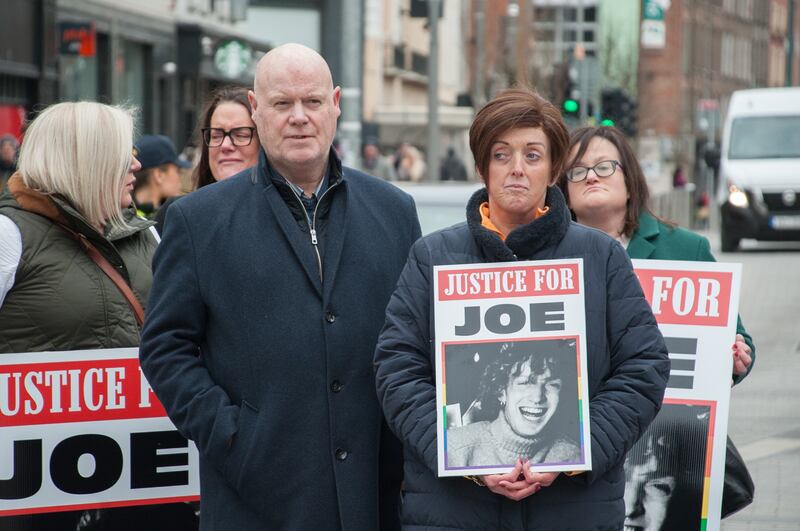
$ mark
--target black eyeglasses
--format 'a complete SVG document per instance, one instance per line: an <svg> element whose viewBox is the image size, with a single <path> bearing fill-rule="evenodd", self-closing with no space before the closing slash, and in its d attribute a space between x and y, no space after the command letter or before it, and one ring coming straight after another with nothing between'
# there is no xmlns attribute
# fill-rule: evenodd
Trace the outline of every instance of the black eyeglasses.
<svg viewBox="0 0 800 531"><path fill-rule="evenodd" d="M593 170L598 177L609 177L616 171L617 167L622 168L622 164L615 160L600 161L592 167L574 166L566 171L566 177L571 182L581 182L587 178L589 171Z"/></svg>
<svg viewBox="0 0 800 531"><path fill-rule="evenodd" d="M230 138L233 145L240 147L246 146L251 143L255 129L254 127L237 127L227 131L220 128L205 128L201 129L204 143L209 147L218 147L222 145L226 136Z"/></svg>

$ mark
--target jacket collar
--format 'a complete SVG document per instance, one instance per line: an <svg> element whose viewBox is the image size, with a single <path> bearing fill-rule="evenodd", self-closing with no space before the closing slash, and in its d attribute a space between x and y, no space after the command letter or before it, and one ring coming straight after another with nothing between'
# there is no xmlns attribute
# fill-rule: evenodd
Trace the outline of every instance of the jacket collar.
<svg viewBox="0 0 800 531"><path fill-rule="evenodd" d="M123 213L125 220L130 226L126 229L118 230L108 229L106 234L102 234L65 198L57 194L47 194L27 187L19 174L15 173L8 181L8 189L21 209L40 215L57 224L62 224L79 233L83 234L97 245L103 246L105 240L114 241L119 240L155 225L155 222L142 219L137 217L132 209L126 209Z"/></svg>
<svg viewBox="0 0 800 531"><path fill-rule="evenodd" d="M286 180L272 165L268 159L262 146L259 153L259 159L258 163L254 168L251 174L251 180L255 185L260 177L266 185L274 184L287 185ZM329 177L328 188L341 181L345 180L341 161L332 146L329 150L328 165L328 175Z"/></svg>
<svg viewBox="0 0 800 531"><path fill-rule="evenodd" d="M467 207L467 224L474 239L489 261L508 261L529 259L541 250L555 245L563 239L571 221L569 212L562 192L556 186L549 186L546 191L545 206L549 207L548 213L510 232L504 242L495 234L482 226L479 208L482 203L488 201L488 193L485 187L475 192L469 201Z"/></svg>
<svg viewBox="0 0 800 531"><path fill-rule="evenodd" d="M640 214L638 221L638 227L631 237L627 250L630 257L637 258L649 258L655 250L655 245L651 242L659 236L660 232L658 221L650 213L644 212Z"/></svg>

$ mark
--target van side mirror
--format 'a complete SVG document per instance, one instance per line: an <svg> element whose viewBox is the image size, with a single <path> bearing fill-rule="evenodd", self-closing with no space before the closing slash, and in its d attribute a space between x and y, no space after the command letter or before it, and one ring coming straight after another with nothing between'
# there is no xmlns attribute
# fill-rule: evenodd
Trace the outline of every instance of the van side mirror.
<svg viewBox="0 0 800 531"><path fill-rule="evenodd" d="M720 170L719 169L721 154L719 146L715 144L716 145L708 146L704 150L703 156L706 165L716 171Z"/></svg>

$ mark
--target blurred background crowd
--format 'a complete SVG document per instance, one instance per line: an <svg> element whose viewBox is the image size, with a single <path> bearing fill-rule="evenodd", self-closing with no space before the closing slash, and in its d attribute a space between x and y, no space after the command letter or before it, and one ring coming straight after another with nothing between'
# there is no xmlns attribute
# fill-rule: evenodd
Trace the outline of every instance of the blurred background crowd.
<svg viewBox="0 0 800 531"><path fill-rule="evenodd" d="M176 147L182 192L194 188L189 167L199 163L201 113L212 91L226 85L252 86L254 65L265 52L285 42L300 42L320 51L331 66L335 84L342 86L342 112L336 146L345 163L392 181L476 180L466 140L467 130L477 109L499 90L521 83L532 86L560 108L569 126L615 124L634 145L660 213L685 225L706 223L715 186L714 168L705 161L716 152L730 95L736 89L798 85L800 60L796 43L800 12L791 0L395 0L5 0L0 31L0 182L10 174L26 122L41 108L56 101L81 100L131 104L139 109L137 133L162 135Z"/></svg>

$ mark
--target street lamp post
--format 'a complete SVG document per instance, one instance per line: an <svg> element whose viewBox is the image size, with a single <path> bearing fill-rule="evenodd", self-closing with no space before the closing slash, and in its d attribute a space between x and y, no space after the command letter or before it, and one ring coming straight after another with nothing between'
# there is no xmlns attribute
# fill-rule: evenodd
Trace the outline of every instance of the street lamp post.
<svg viewBox="0 0 800 531"><path fill-rule="evenodd" d="M427 163L427 179L433 181L439 181L440 177L439 172L440 130L439 122L438 73L438 22L441 0L428 0L428 24L430 40L428 63L428 130Z"/></svg>

